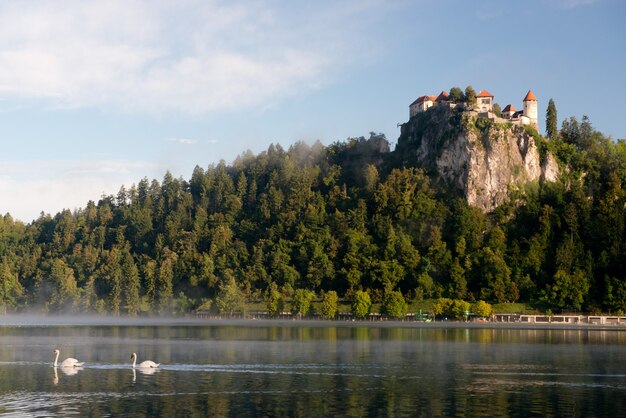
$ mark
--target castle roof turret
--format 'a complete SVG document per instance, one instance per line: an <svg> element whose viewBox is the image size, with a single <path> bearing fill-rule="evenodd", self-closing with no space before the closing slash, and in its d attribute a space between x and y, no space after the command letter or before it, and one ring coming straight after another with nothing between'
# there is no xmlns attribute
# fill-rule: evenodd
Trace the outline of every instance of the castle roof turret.
<svg viewBox="0 0 626 418"><path fill-rule="evenodd" d="M485 90L483 90L479 92L476 97L494 97L494 95Z"/></svg>
<svg viewBox="0 0 626 418"><path fill-rule="evenodd" d="M537 101L537 100L532 90L529 90L527 94L523 100L524 102L527 101Z"/></svg>
<svg viewBox="0 0 626 418"><path fill-rule="evenodd" d="M515 112L517 111L515 107L513 105L509 104L501 111L504 112Z"/></svg>

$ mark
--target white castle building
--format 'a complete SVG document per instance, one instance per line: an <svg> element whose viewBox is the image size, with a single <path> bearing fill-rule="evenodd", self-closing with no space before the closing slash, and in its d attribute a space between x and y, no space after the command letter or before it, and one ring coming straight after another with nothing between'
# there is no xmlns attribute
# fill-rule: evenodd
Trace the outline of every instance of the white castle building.
<svg viewBox="0 0 626 418"><path fill-rule="evenodd" d="M435 104L444 103L449 103L449 96L446 91L442 91L438 96L422 96L416 99L410 106L410 117L412 117L416 114L425 111L431 107Z"/></svg>
<svg viewBox="0 0 626 418"><path fill-rule="evenodd" d="M484 117L499 122L507 122L522 125L530 125L538 129L538 103L536 97L530 89L523 100L523 110L519 111L510 103L501 111L501 115L496 115L493 111L494 95L485 90L481 90L476 96L476 104L466 110L472 111L477 113L479 117ZM409 107L410 117L414 116L418 113L423 112L436 105L445 105L453 108L459 105L466 106L466 104L450 102L449 95L446 91L442 91L438 96L422 96L415 100Z"/></svg>

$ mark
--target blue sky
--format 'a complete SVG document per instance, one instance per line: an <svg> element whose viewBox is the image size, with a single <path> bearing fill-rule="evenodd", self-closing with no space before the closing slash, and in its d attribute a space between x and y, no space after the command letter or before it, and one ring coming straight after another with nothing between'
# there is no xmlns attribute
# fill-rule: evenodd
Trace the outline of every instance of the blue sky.
<svg viewBox="0 0 626 418"><path fill-rule="evenodd" d="M393 144L399 135L397 124L408 120L408 105L419 96L470 85L490 91L502 106L510 103L519 108L528 88L537 95L541 120L549 98L555 99L559 118L588 115L594 127L615 139L626 138L622 101L626 94L626 3L620 0L464 1L427 0L240 1L199 0L167 1L33 1L0 1L0 210L28 223L42 212L54 214L66 207L73 210L141 180L144 176L161 180L166 169L188 180L195 165L206 167L223 159L228 163L248 149L258 154L274 142L287 147L297 140L331 142L382 131Z"/></svg>

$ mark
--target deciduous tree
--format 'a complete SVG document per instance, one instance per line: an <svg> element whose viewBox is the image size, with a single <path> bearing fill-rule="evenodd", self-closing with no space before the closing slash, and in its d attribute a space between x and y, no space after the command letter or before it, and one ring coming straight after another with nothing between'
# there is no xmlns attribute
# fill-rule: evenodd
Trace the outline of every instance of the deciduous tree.
<svg viewBox="0 0 626 418"><path fill-rule="evenodd" d="M336 292L331 290L332 291L325 292L322 299L321 310L322 317L325 319L333 319L337 316L338 302L338 296Z"/></svg>
<svg viewBox="0 0 626 418"><path fill-rule="evenodd" d="M370 296L367 292L361 290L357 290L354 295L351 308L352 314L357 318L362 319L368 316L370 312L372 304Z"/></svg>
<svg viewBox="0 0 626 418"><path fill-rule="evenodd" d="M408 311L408 305L404 297L401 292L397 291L391 291L386 294L383 300L382 311L387 315L393 318L402 319L400 318L405 318Z"/></svg>
<svg viewBox="0 0 626 418"><path fill-rule="evenodd" d="M232 315L237 312L243 312L245 300L244 294L238 286L233 275L228 273L225 282L221 285L215 301L218 311L222 314Z"/></svg>
<svg viewBox="0 0 626 418"><path fill-rule="evenodd" d="M291 309L292 313L301 316L306 316L308 313L312 302L315 297L315 293L313 291L306 289L296 289L293 296L292 301Z"/></svg>

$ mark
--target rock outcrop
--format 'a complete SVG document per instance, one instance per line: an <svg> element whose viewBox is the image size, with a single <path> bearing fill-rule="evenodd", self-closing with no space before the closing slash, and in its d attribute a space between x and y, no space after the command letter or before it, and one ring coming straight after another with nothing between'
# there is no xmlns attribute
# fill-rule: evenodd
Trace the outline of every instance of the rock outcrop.
<svg viewBox="0 0 626 418"><path fill-rule="evenodd" d="M403 125L396 152L406 164L416 165L425 168L434 177L462 194L470 204L479 208L486 212L491 211L506 200L512 191L529 182L540 181L554 181L558 177L559 167L555 158L540 141L545 141L532 129L504 123L498 123L480 116L475 112L441 106L437 106L413 117Z"/></svg>

